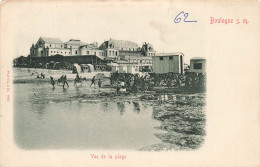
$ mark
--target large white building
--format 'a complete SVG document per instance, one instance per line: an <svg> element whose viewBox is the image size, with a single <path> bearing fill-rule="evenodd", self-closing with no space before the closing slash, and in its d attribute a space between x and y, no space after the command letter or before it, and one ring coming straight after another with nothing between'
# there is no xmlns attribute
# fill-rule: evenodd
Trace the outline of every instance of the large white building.
<svg viewBox="0 0 260 167"><path fill-rule="evenodd" d="M103 42L100 46L95 42L88 44L76 39L72 39L64 43L60 39L56 38L52 38L40 37L36 44L32 44L30 51L30 57L42 57L53 56L57 54L65 56L70 56L91 55L95 55L100 57L104 57L118 60L123 59L129 60L134 58L131 57L150 57L155 55L155 51L152 45L148 43L143 43L142 47L135 43L130 41L118 40L111 39Z"/></svg>
<svg viewBox="0 0 260 167"><path fill-rule="evenodd" d="M144 42L141 48L137 43L129 41L121 40L110 39L110 40L105 41L100 45L99 49L105 50L107 57L118 59L131 59L132 56L146 57L150 57L155 55L156 52L151 44Z"/></svg>
<svg viewBox="0 0 260 167"><path fill-rule="evenodd" d="M100 59L104 59L125 60L130 62L134 61L138 61L142 64L142 61L148 62L148 64L151 63L151 57L155 55L155 51L152 45L148 43L143 43L142 47L135 43L130 41L120 40L116 40L112 39L104 41L99 47L97 41L90 44L85 43L79 40L73 39L69 40L69 41L64 43L60 39L56 38L52 38L40 37L36 44L32 44L30 51L30 57L44 57L57 55L70 56L83 56L94 55L100 58Z"/></svg>
<svg viewBox="0 0 260 167"><path fill-rule="evenodd" d="M76 40L72 39L65 43L60 40L61 39L56 38L52 38L40 37L36 44L32 44L31 48L30 49L30 56L33 57L43 57L52 56L58 54L65 56L78 55L80 55L80 46L85 45L87 44L78 40Z"/></svg>

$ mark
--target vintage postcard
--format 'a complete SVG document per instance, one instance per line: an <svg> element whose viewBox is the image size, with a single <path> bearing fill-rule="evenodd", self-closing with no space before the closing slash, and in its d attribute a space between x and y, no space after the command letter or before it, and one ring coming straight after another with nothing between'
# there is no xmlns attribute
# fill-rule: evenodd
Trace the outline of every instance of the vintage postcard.
<svg viewBox="0 0 260 167"><path fill-rule="evenodd" d="M10 0L1 2L0 15L1 101L0 162L2 166L260 166L259 103L260 98L259 83L260 10L259 1L129 1L77 1L67 0L57 1L41 0L37 1L27 0Z"/></svg>

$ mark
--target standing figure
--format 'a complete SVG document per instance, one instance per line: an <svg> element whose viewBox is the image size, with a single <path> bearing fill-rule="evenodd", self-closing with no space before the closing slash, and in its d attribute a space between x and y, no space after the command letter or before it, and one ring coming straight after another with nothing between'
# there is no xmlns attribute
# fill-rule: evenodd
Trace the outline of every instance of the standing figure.
<svg viewBox="0 0 260 167"><path fill-rule="evenodd" d="M99 90L101 87L101 85L102 83L100 79L98 81Z"/></svg>
<svg viewBox="0 0 260 167"><path fill-rule="evenodd" d="M120 87L120 83L118 82L116 85L116 94L119 94Z"/></svg>
<svg viewBox="0 0 260 167"><path fill-rule="evenodd" d="M110 76L110 84L113 85L113 73L111 71Z"/></svg>
<svg viewBox="0 0 260 167"><path fill-rule="evenodd" d="M51 83L53 87L54 90L55 87L55 82L52 76L50 76Z"/></svg>
<svg viewBox="0 0 260 167"><path fill-rule="evenodd" d="M110 80L110 84L113 85L113 77L112 79L113 76L111 74Z"/></svg>
<svg viewBox="0 0 260 167"><path fill-rule="evenodd" d="M92 85L93 83L95 88L95 76L94 76L91 81L90 88Z"/></svg>
<svg viewBox="0 0 260 167"><path fill-rule="evenodd" d="M80 79L79 74L77 72L76 77L78 79Z"/></svg>
<svg viewBox="0 0 260 167"><path fill-rule="evenodd" d="M161 95L159 93L158 98L158 104L161 105L162 100L161 99Z"/></svg>
<svg viewBox="0 0 260 167"><path fill-rule="evenodd" d="M69 87L66 76L66 74L63 78L63 89L66 83L67 87Z"/></svg>

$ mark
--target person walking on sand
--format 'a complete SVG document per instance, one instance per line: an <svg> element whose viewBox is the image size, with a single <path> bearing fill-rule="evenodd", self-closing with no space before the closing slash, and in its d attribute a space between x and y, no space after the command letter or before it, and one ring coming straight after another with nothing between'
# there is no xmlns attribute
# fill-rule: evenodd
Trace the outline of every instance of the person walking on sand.
<svg viewBox="0 0 260 167"><path fill-rule="evenodd" d="M94 76L91 81L90 88L92 85L93 83L95 88L95 76Z"/></svg>
<svg viewBox="0 0 260 167"><path fill-rule="evenodd" d="M77 76L76 77L79 81L80 78L78 73L75 75Z"/></svg>
<svg viewBox="0 0 260 167"><path fill-rule="evenodd" d="M63 89L66 83L68 89L69 86L67 81L66 74L63 78Z"/></svg>
<svg viewBox="0 0 260 167"><path fill-rule="evenodd" d="M51 83L53 87L54 90L55 87L55 82L52 76L50 76Z"/></svg>
<svg viewBox="0 0 260 167"><path fill-rule="evenodd" d="M161 95L161 104L164 104L165 102L165 95Z"/></svg>
<svg viewBox="0 0 260 167"><path fill-rule="evenodd" d="M116 83L116 94L119 94L120 86L120 82Z"/></svg>
<svg viewBox="0 0 260 167"><path fill-rule="evenodd" d="M169 101L168 100L168 95L166 94L165 93L164 98L165 102Z"/></svg>
<svg viewBox="0 0 260 167"><path fill-rule="evenodd" d="M99 79L98 82L99 90L101 87L102 81Z"/></svg>
<svg viewBox="0 0 260 167"><path fill-rule="evenodd" d="M159 93L158 100L158 104L161 105L161 95Z"/></svg>

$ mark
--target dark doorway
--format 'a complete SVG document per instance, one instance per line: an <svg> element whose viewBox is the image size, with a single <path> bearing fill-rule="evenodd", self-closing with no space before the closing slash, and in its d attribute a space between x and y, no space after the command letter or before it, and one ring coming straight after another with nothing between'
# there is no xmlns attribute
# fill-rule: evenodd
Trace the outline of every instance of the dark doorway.
<svg viewBox="0 0 260 167"><path fill-rule="evenodd" d="M181 74L183 74L183 56L180 56L180 60L181 68Z"/></svg>

